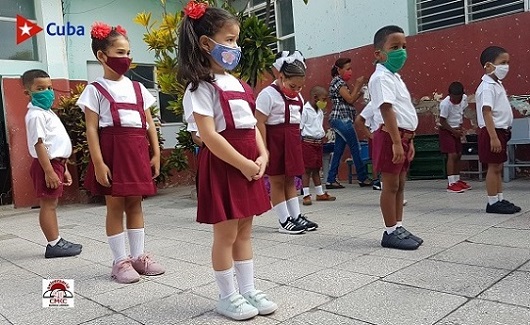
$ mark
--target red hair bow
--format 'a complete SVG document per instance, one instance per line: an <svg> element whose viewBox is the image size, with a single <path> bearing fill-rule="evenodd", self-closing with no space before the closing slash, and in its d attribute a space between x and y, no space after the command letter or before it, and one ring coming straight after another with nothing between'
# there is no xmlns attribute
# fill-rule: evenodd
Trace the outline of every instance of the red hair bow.
<svg viewBox="0 0 530 325"><path fill-rule="evenodd" d="M91 30L91 37L94 38L102 40L108 37L112 29L112 27L102 22L96 22L92 25Z"/></svg>
<svg viewBox="0 0 530 325"><path fill-rule="evenodd" d="M124 36L128 35L127 34L127 32L121 25L117 25L115 28L116 31Z"/></svg>
<svg viewBox="0 0 530 325"><path fill-rule="evenodd" d="M208 6L206 3L202 2L198 2L194 0L192 0L188 2L188 3L184 8L184 14L193 19L197 19L201 18L204 14Z"/></svg>

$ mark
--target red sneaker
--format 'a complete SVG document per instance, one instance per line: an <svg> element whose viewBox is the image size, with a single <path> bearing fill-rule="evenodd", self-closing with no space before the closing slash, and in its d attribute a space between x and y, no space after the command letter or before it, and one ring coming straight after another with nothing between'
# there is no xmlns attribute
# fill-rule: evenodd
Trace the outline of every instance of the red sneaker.
<svg viewBox="0 0 530 325"><path fill-rule="evenodd" d="M465 190L460 183L457 182L449 185L448 184L447 191L447 192L454 193L461 193L465 191Z"/></svg>
<svg viewBox="0 0 530 325"><path fill-rule="evenodd" d="M457 183L459 183L464 190L468 190L472 189L472 186L467 183L466 182L462 180L458 180Z"/></svg>

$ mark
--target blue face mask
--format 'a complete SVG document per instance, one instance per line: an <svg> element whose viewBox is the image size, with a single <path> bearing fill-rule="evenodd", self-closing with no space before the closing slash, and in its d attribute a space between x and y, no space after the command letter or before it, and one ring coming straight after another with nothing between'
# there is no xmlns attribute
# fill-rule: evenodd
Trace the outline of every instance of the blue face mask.
<svg viewBox="0 0 530 325"><path fill-rule="evenodd" d="M226 70L233 70L238 64L241 58L242 53L241 52L241 48L237 47L233 48L216 42L210 38L211 41L215 43L215 45L210 54L215 61Z"/></svg>
<svg viewBox="0 0 530 325"><path fill-rule="evenodd" d="M55 99L54 91L50 89L45 90L31 93L31 103L35 106L36 106L45 110L50 110Z"/></svg>

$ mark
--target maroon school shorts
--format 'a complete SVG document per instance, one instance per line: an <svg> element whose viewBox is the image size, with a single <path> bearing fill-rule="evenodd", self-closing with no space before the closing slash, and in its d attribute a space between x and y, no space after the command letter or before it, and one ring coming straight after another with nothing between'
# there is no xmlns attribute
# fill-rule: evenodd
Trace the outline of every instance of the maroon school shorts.
<svg viewBox="0 0 530 325"><path fill-rule="evenodd" d="M495 129L496 132L501 144L501 152L497 153L492 153L490 145L490 137L486 127L482 127L484 128L480 128L478 138L478 152L480 161L484 163L492 163L496 164L503 163L507 160L507 143L511 137L511 131L504 129Z"/></svg>
<svg viewBox="0 0 530 325"><path fill-rule="evenodd" d="M407 158L410 148L410 138L406 138L402 136L401 142L405 155L405 160L399 164L394 164L392 161L393 157L392 144L392 140L390 134L384 131L381 128L373 133L373 144L372 149L374 173L384 173L399 174L407 172L411 163Z"/></svg>
<svg viewBox="0 0 530 325"><path fill-rule="evenodd" d="M323 165L322 161L323 157L323 145L321 140L303 139L302 142L302 150L304 165L305 169L320 169Z"/></svg>
<svg viewBox="0 0 530 325"><path fill-rule="evenodd" d="M58 177L60 181L60 183L56 189L49 188L46 186L45 175L44 171L41 166L38 159L34 158L30 168L30 175L33 181L34 188L35 192L37 198L58 198L62 196L63 192L63 185L66 159L54 159L50 161L54 170Z"/></svg>
<svg viewBox="0 0 530 325"><path fill-rule="evenodd" d="M440 129L439 132L439 139L440 151L447 154L452 153L461 154L462 152L462 146L461 139L456 137L449 131L445 129Z"/></svg>

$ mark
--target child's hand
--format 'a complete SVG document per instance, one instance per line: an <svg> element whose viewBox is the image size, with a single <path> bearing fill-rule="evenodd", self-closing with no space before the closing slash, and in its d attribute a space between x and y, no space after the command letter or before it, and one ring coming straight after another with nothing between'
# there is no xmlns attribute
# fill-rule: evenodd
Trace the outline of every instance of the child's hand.
<svg viewBox="0 0 530 325"><path fill-rule="evenodd" d="M72 177L68 169L65 169L64 178L63 186L68 186L72 185Z"/></svg>
<svg viewBox="0 0 530 325"><path fill-rule="evenodd" d="M160 174L160 156L153 156L150 161L150 164L152 168L153 175L153 179L159 176Z"/></svg>
<svg viewBox="0 0 530 325"><path fill-rule="evenodd" d="M258 176L261 168L253 161L249 159L247 159L245 163L240 169L240 170L247 179L248 181L252 181L254 176Z"/></svg>
<svg viewBox="0 0 530 325"><path fill-rule="evenodd" d="M413 142L411 141L409 145L410 145L409 150L407 156L408 161L410 162L414 159L415 153L415 148Z"/></svg>
<svg viewBox="0 0 530 325"><path fill-rule="evenodd" d="M404 162L405 156L403 147L401 143L397 144L392 144L393 157L392 162L395 164L400 164Z"/></svg>
<svg viewBox="0 0 530 325"><path fill-rule="evenodd" d="M496 153L500 153L502 150L502 148L500 140L498 138L490 139L490 144L491 152Z"/></svg>
<svg viewBox="0 0 530 325"><path fill-rule="evenodd" d="M259 172L258 174L253 176L252 178L255 180L257 180L261 178L265 172L266 167L268 162L268 160L266 157L260 156L256 159L255 163L259 168Z"/></svg>
<svg viewBox="0 0 530 325"><path fill-rule="evenodd" d="M111 187L111 184L112 178L110 170L106 164L103 163L95 167L95 173L96 179L98 183L105 187Z"/></svg>
<svg viewBox="0 0 530 325"><path fill-rule="evenodd" d="M57 174L53 170L49 172L45 172L45 180L47 188L56 189L58 188L61 182Z"/></svg>

